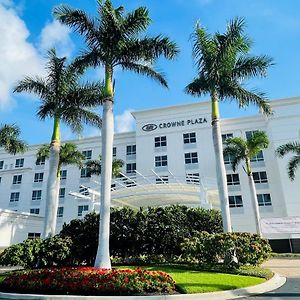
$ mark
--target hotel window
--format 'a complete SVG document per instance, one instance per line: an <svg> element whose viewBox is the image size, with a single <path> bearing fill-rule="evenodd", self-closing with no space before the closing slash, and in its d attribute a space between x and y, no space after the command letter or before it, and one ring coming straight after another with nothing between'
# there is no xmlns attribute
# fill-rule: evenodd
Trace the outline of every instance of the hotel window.
<svg viewBox="0 0 300 300"><path fill-rule="evenodd" d="M83 216L83 212L85 212L89 210L89 206L87 205L81 205L79 206L78 207L78 216Z"/></svg>
<svg viewBox="0 0 300 300"><path fill-rule="evenodd" d="M0 177L0 184L2 181L2 177Z"/></svg>
<svg viewBox="0 0 300 300"><path fill-rule="evenodd" d="M82 151L82 153L85 157L85 160L90 160L92 157L92 150L84 150L86 151Z"/></svg>
<svg viewBox="0 0 300 300"><path fill-rule="evenodd" d="M38 208L34 208L30 209L30 214L34 214L38 215L40 213L40 209Z"/></svg>
<svg viewBox="0 0 300 300"><path fill-rule="evenodd" d="M57 212L57 216L58 218L62 218L63 216L64 211L64 207L58 207Z"/></svg>
<svg viewBox="0 0 300 300"><path fill-rule="evenodd" d="M224 143L227 139L232 138L233 138L233 134L231 133L225 133L227 134L222 134L222 143Z"/></svg>
<svg viewBox="0 0 300 300"><path fill-rule="evenodd" d="M239 185L240 183L239 174L227 174L227 185L230 186L235 185Z"/></svg>
<svg viewBox="0 0 300 300"><path fill-rule="evenodd" d="M4 166L4 161L2 161L4 160L0 161L0 170L2 170Z"/></svg>
<svg viewBox="0 0 300 300"><path fill-rule="evenodd" d="M167 140L166 136L159 136L161 137L156 137L154 138L154 142L155 148L163 147L167 146Z"/></svg>
<svg viewBox="0 0 300 300"><path fill-rule="evenodd" d="M169 179L167 175L165 176L160 176L160 178L156 178L156 184L161 184L168 183L168 179Z"/></svg>
<svg viewBox="0 0 300 300"><path fill-rule="evenodd" d="M67 178L67 170L61 170L60 173L60 179L62 180L66 180Z"/></svg>
<svg viewBox="0 0 300 300"><path fill-rule="evenodd" d="M129 155L135 155L136 153L136 145L128 145L126 149L126 154Z"/></svg>
<svg viewBox="0 0 300 300"><path fill-rule="evenodd" d="M136 167L136 163L129 163L127 164L126 165L126 173L129 174L135 174Z"/></svg>
<svg viewBox="0 0 300 300"><path fill-rule="evenodd" d="M199 177L199 173L190 173L186 174L186 183L198 183L198 185L200 181Z"/></svg>
<svg viewBox="0 0 300 300"><path fill-rule="evenodd" d="M24 166L24 158L19 158L21 159L16 159L15 166L15 168L20 168Z"/></svg>
<svg viewBox="0 0 300 300"><path fill-rule="evenodd" d="M270 194L257 194L257 199L259 207L260 206L270 206L272 205L271 198Z"/></svg>
<svg viewBox="0 0 300 300"><path fill-rule="evenodd" d="M45 158L46 160L45 156L44 156L37 158L36 163L36 165L45 165Z"/></svg>
<svg viewBox="0 0 300 300"><path fill-rule="evenodd" d="M242 196L240 195L236 195L234 196L229 196L229 207L233 208L236 207L243 207L243 205Z"/></svg>
<svg viewBox="0 0 300 300"><path fill-rule="evenodd" d="M42 192L42 190L33 190L32 193L32 201L36 201L41 200Z"/></svg>
<svg viewBox="0 0 300 300"><path fill-rule="evenodd" d="M43 182L43 178L44 174L43 172L39 173L35 173L34 178L34 182Z"/></svg>
<svg viewBox="0 0 300 300"><path fill-rule="evenodd" d="M264 161L264 158L263 153L261 150L258 154L250 159L251 162Z"/></svg>
<svg viewBox="0 0 300 300"><path fill-rule="evenodd" d="M251 138L255 132L259 131L258 130L254 130L252 131L247 131L245 132L246 138L247 140Z"/></svg>
<svg viewBox="0 0 300 300"><path fill-rule="evenodd" d="M163 167L168 165L167 160L167 155L162 155L164 156L155 156L155 167Z"/></svg>
<svg viewBox="0 0 300 300"><path fill-rule="evenodd" d="M39 239L41 237L41 233L35 233L29 232L28 235L28 239Z"/></svg>
<svg viewBox="0 0 300 300"><path fill-rule="evenodd" d="M59 191L59 199L64 199L65 197L65 188L60 188Z"/></svg>
<svg viewBox="0 0 300 300"><path fill-rule="evenodd" d="M263 172L253 172L253 178L255 183L268 183L267 175L265 171L261 171Z"/></svg>
<svg viewBox="0 0 300 300"><path fill-rule="evenodd" d="M113 157L116 157L117 153L117 148L115 147L113 147Z"/></svg>
<svg viewBox="0 0 300 300"><path fill-rule="evenodd" d="M183 140L184 144L196 143L196 133L194 132L190 133L187 133L183 134Z"/></svg>
<svg viewBox="0 0 300 300"><path fill-rule="evenodd" d="M89 169L90 168L83 168L81 169L81 173L80 177L83 178L89 178L91 177L91 173Z"/></svg>
<svg viewBox="0 0 300 300"><path fill-rule="evenodd" d="M82 185L79 189L79 193L81 193L83 195L88 196L89 194L88 187L84 187Z"/></svg>
<svg viewBox="0 0 300 300"><path fill-rule="evenodd" d="M193 164L198 163L198 154L197 152L193 152L191 153L185 153L185 164Z"/></svg>
<svg viewBox="0 0 300 300"><path fill-rule="evenodd" d="M224 154L224 164L232 164L233 158L230 154Z"/></svg>
<svg viewBox="0 0 300 300"><path fill-rule="evenodd" d="M18 202L20 197L20 193L18 192L12 192L10 196L10 202Z"/></svg>
<svg viewBox="0 0 300 300"><path fill-rule="evenodd" d="M13 185L17 184L21 184L22 180L22 175L14 175L13 178Z"/></svg>

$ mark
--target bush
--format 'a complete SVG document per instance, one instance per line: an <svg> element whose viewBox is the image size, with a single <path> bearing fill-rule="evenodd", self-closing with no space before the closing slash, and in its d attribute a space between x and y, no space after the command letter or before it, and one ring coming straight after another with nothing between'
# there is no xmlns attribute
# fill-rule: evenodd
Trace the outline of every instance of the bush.
<svg viewBox="0 0 300 300"><path fill-rule="evenodd" d="M172 293L175 289L175 282L168 274L158 271L149 271L140 269L132 270L110 270L81 267L76 268L56 268L22 271L11 273L0 283L0 287L1 291L23 293L45 294L96 295L136 295L154 293Z"/></svg>
<svg viewBox="0 0 300 300"><path fill-rule="evenodd" d="M232 260L228 260L225 258L236 256L238 265L259 265L271 256L271 248L267 240L264 239L255 234L245 233L230 233L210 234L206 232L197 232L192 238L186 239L181 245L183 253L183 256L187 262L196 263L201 265L205 265L232 264Z"/></svg>

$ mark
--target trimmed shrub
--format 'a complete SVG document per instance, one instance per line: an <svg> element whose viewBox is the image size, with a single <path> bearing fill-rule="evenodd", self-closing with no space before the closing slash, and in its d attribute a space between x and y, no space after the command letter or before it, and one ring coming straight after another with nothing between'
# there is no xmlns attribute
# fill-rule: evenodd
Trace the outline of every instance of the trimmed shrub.
<svg viewBox="0 0 300 300"><path fill-rule="evenodd" d="M151 271L143 270L139 268L135 270L114 270L98 269L87 267L79 267L77 268L56 268L21 271L10 273L0 284L0 290L7 292L42 294L81 295L134 295L158 293L171 293L175 291L175 281L167 274L160 271Z"/></svg>
<svg viewBox="0 0 300 300"><path fill-rule="evenodd" d="M262 238L255 234L245 233L228 233L210 234L206 232L197 232L192 238L186 239L181 245L184 259L188 262L203 265L233 264L231 260L227 260L226 258L236 256L238 265L259 265L271 256L271 248L267 240Z"/></svg>

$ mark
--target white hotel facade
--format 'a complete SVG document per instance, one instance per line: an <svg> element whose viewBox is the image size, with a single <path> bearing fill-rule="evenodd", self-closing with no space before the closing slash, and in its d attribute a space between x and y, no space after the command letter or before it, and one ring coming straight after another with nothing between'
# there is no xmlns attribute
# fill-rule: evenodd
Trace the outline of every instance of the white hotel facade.
<svg viewBox="0 0 300 300"><path fill-rule="evenodd" d="M148 110L132 113L136 123L136 132L115 133L114 142L114 157L124 160L123 177L113 181L112 192L112 203L116 206L128 205L134 207L156 205L164 205L180 203L193 206L218 207L215 164L211 130L210 102L201 102ZM223 138L235 136L247 137L253 130L265 130L270 138L270 146L251 162L257 190L261 218L300 216L300 169L294 182L289 181L286 170L288 158L283 159L277 158L274 153L276 148L281 144L300 139L300 97L270 101L274 111L274 116L268 117L258 114L254 116L228 119L222 119L221 124ZM28 236L38 236L41 231L44 213L48 167L48 161L36 161L36 152L40 145L33 145L26 153L13 156L0 151L0 248L24 239ZM87 177L87 172L72 166L62 166L59 206L57 220L57 232L63 224L75 218L81 218L89 211L99 209L99 177ZM235 173L230 166L230 157L225 157L228 185L230 209L234 231L247 231L254 232L255 228L247 176L240 165ZM297 234L270 234L265 236L271 239L276 250L288 251L292 247L294 251L300 252ZM73 141L88 159L96 159L100 156L101 137L93 137Z"/></svg>

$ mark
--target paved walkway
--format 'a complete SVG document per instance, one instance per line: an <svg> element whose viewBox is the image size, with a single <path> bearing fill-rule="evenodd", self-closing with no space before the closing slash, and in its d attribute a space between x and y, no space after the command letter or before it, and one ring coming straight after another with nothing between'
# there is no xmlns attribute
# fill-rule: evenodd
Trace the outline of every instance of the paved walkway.
<svg viewBox="0 0 300 300"><path fill-rule="evenodd" d="M244 300L248 299L251 300L300 300L300 259L272 259L263 265L264 266L283 276L287 277L287 281L285 285L278 289L268 293L252 297L242 298Z"/></svg>

